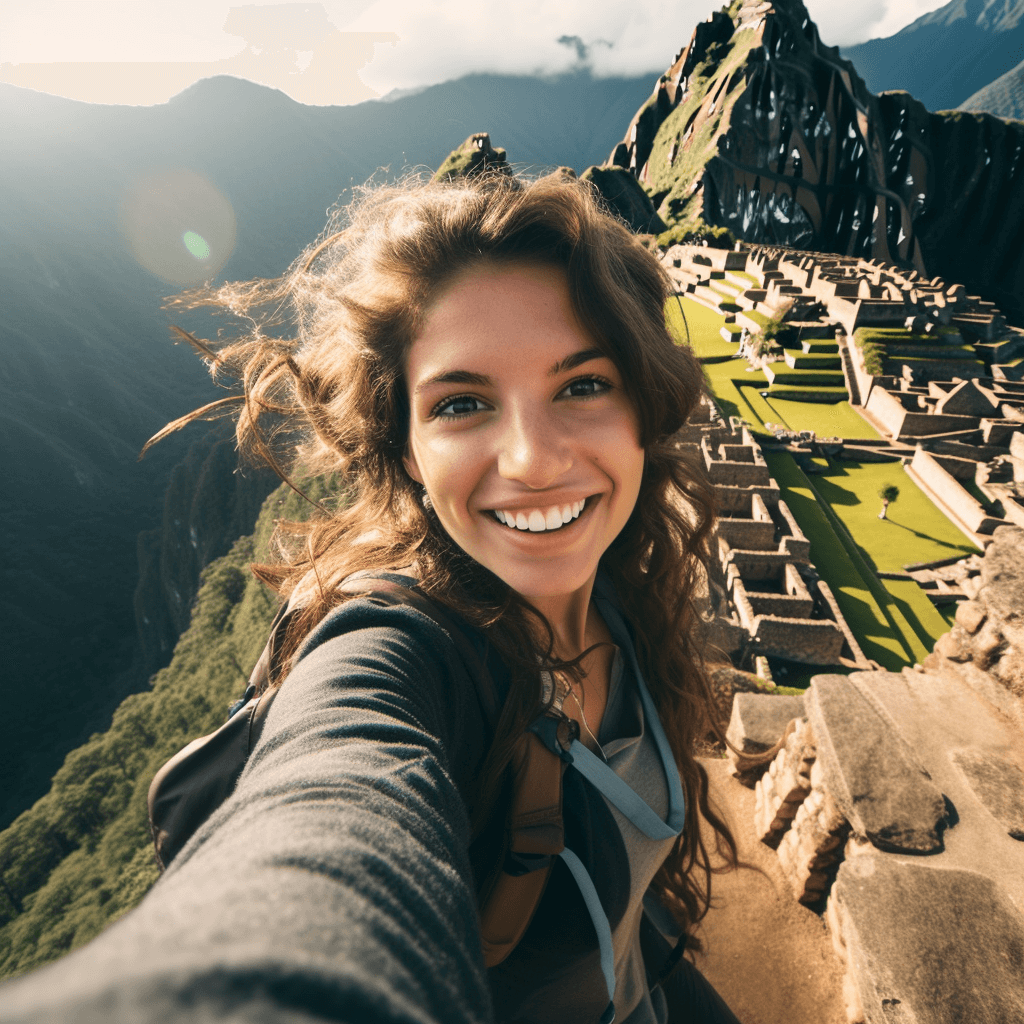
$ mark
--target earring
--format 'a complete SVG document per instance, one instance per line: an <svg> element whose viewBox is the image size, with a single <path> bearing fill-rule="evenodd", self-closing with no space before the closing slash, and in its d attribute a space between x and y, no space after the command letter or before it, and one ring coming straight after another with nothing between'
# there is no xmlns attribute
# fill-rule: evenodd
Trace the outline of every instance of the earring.
<svg viewBox="0 0 1024 1024"><path fill-rule="evenodd" d="M424 509L429 512L433 509L432 503L429 494L424 486L421 496L421 503Z"/></svg>

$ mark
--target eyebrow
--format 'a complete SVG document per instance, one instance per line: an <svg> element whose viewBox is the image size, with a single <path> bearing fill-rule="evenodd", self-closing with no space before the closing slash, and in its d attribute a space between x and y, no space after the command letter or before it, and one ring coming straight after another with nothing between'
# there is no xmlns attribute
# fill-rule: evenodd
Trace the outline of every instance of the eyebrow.
<svg viewBox="0 0 1024 1024"><path fill-rule="evenodd" d="M436 374L419 383L413 393L418 394L434 385L441 384L464 384L485 387L493 384L493 380L489 376L465 370L450 370ZM548 370L548 376L552 377L573 369L587 362L601 358L606 358L606 354L599 349L593 348L573 353L558 362Z"/></svg>

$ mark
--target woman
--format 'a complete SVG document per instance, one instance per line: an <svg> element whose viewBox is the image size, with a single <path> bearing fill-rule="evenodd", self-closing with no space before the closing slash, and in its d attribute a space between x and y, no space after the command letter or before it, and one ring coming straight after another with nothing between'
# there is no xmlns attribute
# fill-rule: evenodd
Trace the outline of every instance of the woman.
<svg viewBox="0 0 1024 1024"><path fill-rule="evenodd" d="M217 370L235 370L243 384L238 442L280 468L266 420L306 473L345 476L342 506L282 531L280 561L256 571L299 610L288 622L274 708L234 793L177 857L141 906L92 945L6 991L12 1019L87 1019L330 1019L360 1021L595 1021L735 1020L686 961L663 987L653 983L674 944L707 911L711 871L697 821L701 810L735 861L733 838L707 805L707 777L692 754L709 706L693 594L712 517L711 490L671 440L701 395L703 375L691 353L672 344L663 320L667 281L656 260L576 182L491 175L467 183L391 186L371 191L349 211L350 223L314 248L286 279L182 299L229 309L258 326L217 353L197 341ZM576 771L563 775L565 836L586 876L558 861L527 933L506 960L484 972L475 899L500 862L513 752L526 727L551 710L577 722L581 741L663 821L686 807L682 836L651 840ZM399 571L460 620L495 656L508 690L494 737L488 735L472 695L454 685L452 640L416 609L347 597L339 588L353 573ZM286 341L263 333L287 300L293 304L299 337ZM165 429L230 408L228 398Z"/></svg>

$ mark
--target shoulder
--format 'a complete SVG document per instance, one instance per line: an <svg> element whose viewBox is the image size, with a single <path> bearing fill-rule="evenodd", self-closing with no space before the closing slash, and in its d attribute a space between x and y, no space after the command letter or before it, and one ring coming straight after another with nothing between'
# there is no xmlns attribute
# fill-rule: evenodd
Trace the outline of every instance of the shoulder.
<svg viewBox="0 0 1024 1024"><path fill-rule="evenodd" d="M312 652L339 637L350 637L354 643L372 646L386 637L390 642L411 647L446 659L455 653L455 643L450 633L420 607L394 599L393 595L377 594L372 591L347 597L326 614L301 643L296 655L297 662L309 656Z"/></svg>
<svg viewBox="0 0 1024 1024"><path fill-rule="evenodd" d="M335 707L349 725L373 712L388 718L399 717L413 723L441 741L460 789L482 755L485 729L476 680L471 676L450 631L421 609L405 603L389 603L370 594L351 597L331 610L303 640L290 673L282 685L281 697L310 709L310 704ZM451 612L451 630L460 622Z"/></svg>

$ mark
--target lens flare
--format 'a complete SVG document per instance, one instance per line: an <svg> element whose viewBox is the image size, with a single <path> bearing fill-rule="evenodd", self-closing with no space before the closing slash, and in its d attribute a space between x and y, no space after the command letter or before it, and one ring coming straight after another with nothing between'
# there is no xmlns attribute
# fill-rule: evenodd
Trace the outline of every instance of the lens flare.
<svg viewBox="0 0 1024 1024"><path fill-rule="evenodd" d="M204 238L196 232L190 230L183 232L182 240L187 250L198 260L205 261L209 259L211 254L210 247Z"/></svg>
<svg viewBox="0 0 1024 1024"><path fill-rule="evenodd" d="M236 219L231 203L206 177L190 169L180 168L150 173L134 181L122 200L119 218L120 229L135 259L146 269L164 281L177 286L195 286L213 278L229 258L236 243Z"/></svg>

